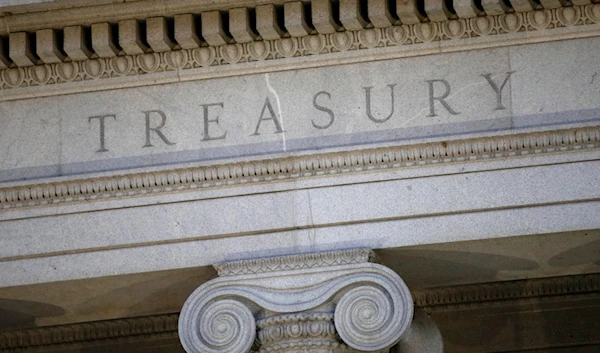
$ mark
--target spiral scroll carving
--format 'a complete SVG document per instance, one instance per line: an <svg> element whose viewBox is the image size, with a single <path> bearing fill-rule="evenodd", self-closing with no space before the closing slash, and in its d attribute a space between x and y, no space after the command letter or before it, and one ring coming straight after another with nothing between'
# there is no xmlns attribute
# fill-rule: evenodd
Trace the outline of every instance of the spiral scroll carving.
<svg viewBox="0 0 600 353"><path fill-rule="evenodd" d="M218 266L220 277L203 284L192 293L182 308L179 323L180 340L187 353L247 353L251 349L258 353L344 353L367 352L387 353L391 347L405 337L413 316L413 302L410 292L398 274L388 268L372 262L372 252L366 248L308 255L294 255L262 259L238 261Z"/></svg>
<svg viewBox="0 0 600 353"><path fill-rule="evenodd" d="M200 310L199 315L187 319L192 321L190 326L196 328L193 330L180 331L181 341L187 352L194 353L245 353L249 351L253 344L256 338L256 326L255 319L251 311L242 303L235 300L226 299L211 302L206 305Z"/></svg>
<svg viewBox="0 0 600 353"><path fill-rule="evenodd" d="M377 286L369 285L363 285L349 290L341 298L336 306L334 320L337 331L341 339L352 348L362 351L378 351L391 346L399 340L408 327L412 318L412 300L407 301L403 298L392 295L385 289Z"/></svg>

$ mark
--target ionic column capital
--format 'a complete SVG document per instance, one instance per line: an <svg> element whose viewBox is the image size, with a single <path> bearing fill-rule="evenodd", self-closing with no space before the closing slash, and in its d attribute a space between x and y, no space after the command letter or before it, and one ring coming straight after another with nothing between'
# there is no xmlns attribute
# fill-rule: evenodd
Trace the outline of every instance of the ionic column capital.
<svg viewBox="0 0 600 353"><path fill-rule="evenodd" d="M193 292L184 305L179 319L179 331L181 342L188 353L247 353L253 348L261 352L352 352L356 350L370 352L386 352L403 338L413 319L413 301L407 286L395 272L379 264L371 262L373 253L366 249L278 257L225 263L215 266L221 277L206 283Z"/></svg>

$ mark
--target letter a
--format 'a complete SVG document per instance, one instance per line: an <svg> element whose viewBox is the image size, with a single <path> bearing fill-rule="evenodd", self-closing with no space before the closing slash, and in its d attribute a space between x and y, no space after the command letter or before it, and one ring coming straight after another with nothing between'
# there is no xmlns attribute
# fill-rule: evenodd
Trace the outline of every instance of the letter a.
<svg viewBox="0 0 600 353"><path fill-rule="evenodd" d="M262 121L266 121L271 120L275 123L276 133L282 133L283 131L281 124L277 117L271 104L268 98L267 98L264 105L262 109L261 115L257 124L255 131L252 135L252 136L257 135L259 135L259 129ZM270 117L266 118L264 116L266 108L267 110L268 108L270 115Z"/></svg>

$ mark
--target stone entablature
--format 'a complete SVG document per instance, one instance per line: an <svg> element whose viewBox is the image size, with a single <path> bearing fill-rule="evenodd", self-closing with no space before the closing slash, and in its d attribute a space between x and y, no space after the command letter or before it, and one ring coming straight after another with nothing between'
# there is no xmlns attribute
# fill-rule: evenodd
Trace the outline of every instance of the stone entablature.
<svg viewBox="0 0 600 353"><path fill-rule="evenodd" d="M399 2L395 10L384 1L372 0L367 1L368 17L361 13L358 0L341 1L339 11L333 11L329 0L312 0L312 19L300 2L286 2L278 12L271 3L249 8L243 7L221 12L214 10L192 14L119 20L116 27L107 22L91 24L90 28L79 25L60 28L35 30L35 38L25 32L12 32L0 40L8 41L8 52L0 54L0 82L1 100L130 87L266 72L439 53L563 39L596 36L600 33L600 5L589 0L578 0L574 6L564 7L557 1L542 1L540 5L527 1L512 1L513 8L506 7L502 1L484 2L482 10L470 1L454 1L455 14L445 8L442 1L426 1L425 10L429 17L421 16L414 1ZM197 14L203 19L197 23Z"/></svg>
<svg viewBox="0 0 600 353"><path fill-rule="evenodd" d="M220 273L228 275L207 282L191 294L184 305L179 320L179 336L184 347L188 353L246 353L254 346L260 353L277 352L386 352L407 334L413 317L413 300L407 287L397 274L384 266L369 262L370 250L350 250L321 254L285 256L261 260L239 262L217 266Z"/></svg>
<svg viewBox="0 0 600 353"><path fill-rule="evenodd" d="M585 275L478 284L434 288L410 291L416 307L428 313L449 311L456 312L465 309L470 311L491 307L513 306L524 303L533 305L552 301L556 303L574 298L597 298L600 294L600 274L589 274ZM80 350L81 344L97 344L103 342L114 342L137 338L154 339L160 337L168 337L177 340L177 328L178 314L159 315L82 323L17 330L0 333L0 352L19 352L25 349L39 349L61 347L68 352Z"/></svg>

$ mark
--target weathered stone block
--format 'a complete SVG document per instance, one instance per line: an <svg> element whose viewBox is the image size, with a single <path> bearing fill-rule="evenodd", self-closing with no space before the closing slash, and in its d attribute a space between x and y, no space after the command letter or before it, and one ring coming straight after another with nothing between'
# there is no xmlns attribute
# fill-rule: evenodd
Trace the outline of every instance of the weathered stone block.
<svg viewBox="0 0 600 353"><path fill-rule="evenodd" d="M184 49L191 49L199 47L202 43L198 35L196 28L196 22L194 16L191 14L183 14L181 15L177 15L174 17L175 33L175 39L180 46Z"/></svg>
<svg viewBox="0 0 600 353"><path fill-rule="evenodd" d="M5 53L4 50L5 47L3 42L3 38L0 38L0 69L2 68L6 68L10 66L11 62L8 56L6 55L9 53Z"/></svg>
<svg viewBox="0 0 600 353"><path fill-rule="evenodd" d="M459 18L472 18L477 16L482 13L477 7L473 0L454 0L453 5L456 12Z"/></svg>
<svg viewBox="0 0 600 353"><path fill-rule="evenodd" d="M175 43L171 40L169 36L169 32L166 19L163 17L154 17L146 20L146 27L147 41L153 51L158 52L164 52L172 50L175 46Z"/></svg>
<svg viewBox="0 0 600 353"><path fill-rule="evenodd" d="M99 23L95 24L92 24L91 30L92 32L92 47L95 52L99 57L104 58L114 57L118 55L119 51L113 39L112 27L107 23Z"/></svg>
<svg viewBox="0 0 600 353"><path fill-rule="evenodd" d="M362 15L360 7L361 7L360 0L340 0L340 20L347 31L348 30L359 30L364 28L368 24Z"/></svg>
<svg viewBox="0 0 600 353"><path fill-rule="evenodd" d="M84 30L82 26L69 26L64 29L64 49L69 58L74 61L80 61L89 59L93 53L88 47L89 43L86 43L86 40Z"/></svg>
<svg viewBox="0 0 600 353"><path fill-rule="evenodd" d="M257 29L263 39L268 40L278 39L282 37L285 32L280 28L278 14L275 5L271 4L256 6Z"/></svg>
<svg viewBox="0 0 600 353"><path fill-rule="evenodd" d="M333 17L332 8L332 3L328 0L314 0L311 2L312 8L311 10L312 14L312 22L318 33L333 33L337 31L340 27L335 21Z"/></svg>
<svg viewBox="0 0 600 353"><path fill-rule="evenodd" d="M388 7L387 0L368 0L368 16L370 20L374 27L387 27L393 25L391 24L396 22L396 21L390 12L390 8Z"/></svg>
<svg viewBox="0 0 600 353"><path fill-rule="evenodd" d="M285 27L292 37L300 37L308 35L312 30L308 25L306 20L306 16L303 3L300 1L293 2L288 2L284 4L284 15Z"/></svg>
<svg viewBox="0 0 600 353"><path fill-rule="evenodd" d="M440 0L424 0L424 8L427 15L430 21L439 22L448 20L448 11L444 2Z"/></svg>
<svg viewBox="0 0 600 353"><path fill-rule="evenodd" d="M484 10L487 15L497 15L504 14L508 9L503 0L481 0L481 3Z"/></svg>
<svg viewBox="0 0 600 353"><path fill-rule="evenodd" d="M531 0L511 0L510 2L513 8L516 12L527 12L540 7L539 4L538 4ZM591 1L589 0L583 0L586 1Z"/></svg>
<svg viewBox="0 0 600 353"><path fill-rule="evenodd" d="M202 36L206 41L210 45L214 46L223 45L229 43L231 40L224 30L223 25L222 14L218 11L209 11L207 12L203 12L201 16L202 25Z"/></svg>
<svg viewBox="0 0 600 353"><path fill-rule="evenodd" d="M21 66L31 66L36 64L40 61L36 56L31 47L30 39L27 33L23 32L19 32L17 33L11 33L9 36L9 55L12 60L16 65Z"/></svg>
<svg viewBox="0 0 600 353"><path fill-rule="evenodd" d="M561 0L540 0L540 2L545 9L548 9L559 8L563 6Z"/></svg>
<svg viewBox="0 0 600 353"><path fill-rule="evenodd" d="M396 0L396 4L397 14L403 24L415 24L421 22L422 16L419 11L415 0Z"/></svg>
<svg viewBox="0 0 600 353"><path fill-rule="evenodd" d="M119 40L119 44L126 54L131 55L142 54L150 50L143 41L141 37L140 25L138 21L134 19L130 20L119 21L119 28L118 32Z"/></svg>
<svg viewBox="0 0 600 353"><path fill-rule="evenodd" d="M229 31L237 43L251 42L258 36L252 29L250 25L249 11L246 7L229 10Z"/></svg>
<svg viewBox="0 0 600 353"><path fill-rule="evenodd" d="M36 31L36 48L37 54L44 63L55 63L62 62L66 57L62 52L61 48L58 47L57 38L57 34L55 30L51 29L45 29Z"/></svg>

